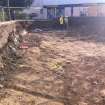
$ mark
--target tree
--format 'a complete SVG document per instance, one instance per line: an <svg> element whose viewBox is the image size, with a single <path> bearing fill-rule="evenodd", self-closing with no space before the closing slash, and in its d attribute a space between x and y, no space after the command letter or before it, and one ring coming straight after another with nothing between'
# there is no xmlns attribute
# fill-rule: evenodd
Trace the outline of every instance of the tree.
<svg viewBox="0 0 105 105"><path fill-rule="evenodd" d="M11 6L16 7L23 7L30 6L32 4L33 0L10 0L10 6L13 7Z"/></svg>
<svg viewBox="0 0 105 105"><path fill-rule="evenodd" d="M0 6L9 7L7 6L12 7L26 7L30 6L33 2L35 0L0 0ZM15 12L21 11L24 9L22 8L13 8L15 9L9 8L5 8L5 13L7 17L7 20L12 20L10 19L14 20L16 16L17 15L19 14ZM21 16L20 13L19 15ZM15 15L15 13L16 13L16 14Z"/></svg>
<svg viewBox="0 0 105 105"><path fill-rule="evenodd" d="M9 6L12 7L23 7L30 6L33 2L35 0L9 0ZM0 0L0 6L8 6L8 0Z"/></svg>
<svg viewBox="0 0 105 105"><path fill-rule="evenodd" d="M0 0L0 6L7 6L7 0Z"/></svg>

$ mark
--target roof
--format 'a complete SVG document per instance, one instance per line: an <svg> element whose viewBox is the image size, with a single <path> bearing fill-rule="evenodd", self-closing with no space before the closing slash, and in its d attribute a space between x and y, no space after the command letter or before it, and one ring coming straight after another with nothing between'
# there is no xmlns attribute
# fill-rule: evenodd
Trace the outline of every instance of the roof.
<svg viewBox="0 0 105 105"><path fill-rule="evenodd" d="M105 3L85 3L83 4L68 4L56 5L45 5L42 7L47 8L58 8L58 7L62 8L67 7L84 7L93 6L100 5L100 6L104 5L105 7Z"/></svg>
<svg viewBox="0 0 105 105"><path fill-rule="evenodd" d="M105 0L43 0L43 4L46 6L51 5L69 5L82 4L90 4L101 3L105 3Z"/></svg>

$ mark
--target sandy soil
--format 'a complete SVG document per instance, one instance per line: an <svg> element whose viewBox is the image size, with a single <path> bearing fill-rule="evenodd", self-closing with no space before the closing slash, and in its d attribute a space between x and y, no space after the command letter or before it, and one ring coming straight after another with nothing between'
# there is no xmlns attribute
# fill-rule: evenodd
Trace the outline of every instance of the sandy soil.
<svg viewBox="0 0 105 105"><path fill-rule="evenodd" d="M32 33L29 35L25 36L25 40L29 43L30 47L21 51L24 52L23 59L24 57L24 63L20 65L18 69L11 71L8 72L8 77L6 77L6 80L4 84L6 84L5 88L1 87L2 93L1 91L0 105L104 105L105 101L105 48L105 44L104 42L100 42L85 36L83 38L82 36L70 37L64 36L67 35L63 32L45 32L43 33Z"/></svg>

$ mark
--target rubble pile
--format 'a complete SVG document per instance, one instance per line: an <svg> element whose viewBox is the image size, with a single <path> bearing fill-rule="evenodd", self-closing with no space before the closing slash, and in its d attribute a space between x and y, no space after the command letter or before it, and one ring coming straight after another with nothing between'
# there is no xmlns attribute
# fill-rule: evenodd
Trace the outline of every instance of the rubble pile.
<svg viewBox="0 0 105 105"><path fill-rule="evenodd" d="M12 67L15 67L17 62L17 59L21 58L20 54L18 50L19 50L20 43L22 42L22 38L21 35L18 35L14 33L16 32L11 32L8 38L8 41L2 50L2 57L3 63L5 70L8 69L12 69L10 70L15 69Z"/></svg>
<svg viewBox="0 0 105 105"><path fill-rule="evenodd" d="M14 105L16 102L16 105L104 105L105 101L105 71L105 43L101 43L87 39L87 35L86 37L80 36L86 40L82 40L77 37L65 37L65 32L60 31L58 32L54 31L50 32L36 32L30 33L25 30L19 28L19 30L13 30L9 35L7 42L4 46L0 51L0 105ZM9 88L3 88L2 82L10 83Z"/></svg>
<svg viewBox="0 0 105 105"><path fill-rule="evenodd" d="M21 53L19 52L21 52L19 48L20 44L22 41L22 36L18 34L15 33L17 32L11 31L13 32L9 33L9 36L7 42L3 47L3 48L0 49L1 50L0 53L0 82L3 82L7 77L10 70L12 71L13 70L17 69L19 64L20 64L20 62L22 59Z"/></svg>

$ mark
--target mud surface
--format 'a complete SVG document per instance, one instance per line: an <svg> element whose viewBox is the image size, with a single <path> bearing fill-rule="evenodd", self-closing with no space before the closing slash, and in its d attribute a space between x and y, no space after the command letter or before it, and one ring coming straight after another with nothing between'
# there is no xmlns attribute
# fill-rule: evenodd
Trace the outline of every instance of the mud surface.
<svg viewBox="0 0 105 105"><path fill-rule="evenodd" d="M105 103L105 49L105 45L104 41L102 42L97 41L98 36L94 36L93 38L85 36L84 37L80 36L73 37L73 36L68 35L67 36L65 32L43 32L39 33L31 33L25 36L24 37L25 42L28 47L28 48L21 49L20 51L22 55L22 59L16 61L21 62L18 66L18 67L12 70L8 69L9 70L5 70L5 72L3 76L1 76L1 82L2 80L0 87L1 87L0 98L0 105L104 105Z"/></svg>

